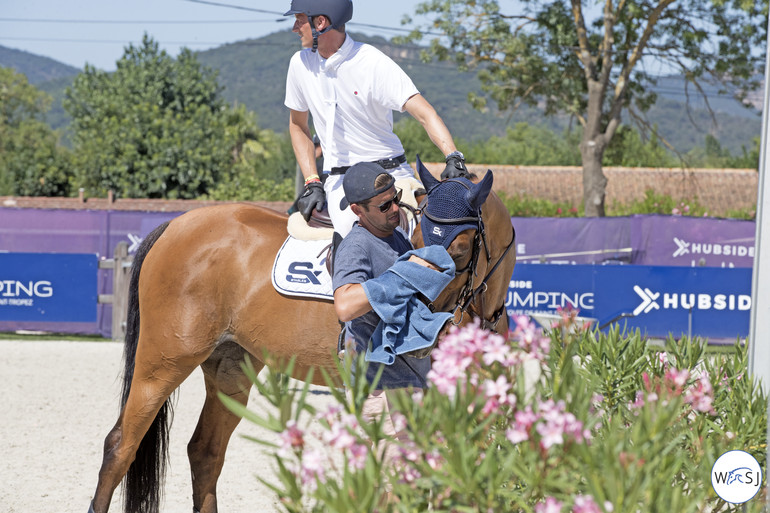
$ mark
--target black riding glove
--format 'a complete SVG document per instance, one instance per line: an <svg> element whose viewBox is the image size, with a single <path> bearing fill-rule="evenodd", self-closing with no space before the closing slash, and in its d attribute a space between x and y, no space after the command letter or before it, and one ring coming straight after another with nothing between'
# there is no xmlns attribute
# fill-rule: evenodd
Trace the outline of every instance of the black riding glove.
<svg viewBox="0 0 770 513"><path fill-rule="evenodd" d="M443 180L460 177L469 177L470 175L465 164L464 156L458 151L449 154L446 159L446 166L440 177Z"/></svg>
<svg viewBox="0 0 770 513"><path fill-rule="evenodd" d="M322 183L319 181L314 181L305 185L305 189L303 193L297 200L297 208L307 222L309 220L314 209L319 211L325 209L326 199Z"/></svg>

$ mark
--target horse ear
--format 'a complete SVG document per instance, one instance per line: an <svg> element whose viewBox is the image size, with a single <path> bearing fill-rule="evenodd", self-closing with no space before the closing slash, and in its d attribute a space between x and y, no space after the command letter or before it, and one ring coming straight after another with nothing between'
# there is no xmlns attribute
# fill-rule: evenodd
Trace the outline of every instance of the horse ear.
<svg viewBox="0 0 770 513"><path fill-rule="evenodd" d="M419 177L426 190L430 190L434 186L440 183L428 170L423 164L418 154L416 157L416 165Z"/></svg>
<svg viewBox="0 0 770 513"><path fill-rule="evenodd" d="M478 183L474 185L472 189L468 193L468 200L475 210L481 207L486 200L491 190L493 182L493 174L491 170L488 170L482 180Z"/></svg>

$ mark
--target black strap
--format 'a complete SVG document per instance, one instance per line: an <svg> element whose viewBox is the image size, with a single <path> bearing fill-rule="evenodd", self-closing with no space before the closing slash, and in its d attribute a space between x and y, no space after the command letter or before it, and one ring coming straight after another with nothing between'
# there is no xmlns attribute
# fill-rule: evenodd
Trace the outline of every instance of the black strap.
<svg viewBox="0 0 770 513"><path fill-rule="evenodd" d="M372 162L379 164L385 169L393 169L406 162L405 154L402 154L395 157L387 159L383 159ZM351 166L342 166L340 167L333 167L329 174L332 175L343 175Z"/></svg>

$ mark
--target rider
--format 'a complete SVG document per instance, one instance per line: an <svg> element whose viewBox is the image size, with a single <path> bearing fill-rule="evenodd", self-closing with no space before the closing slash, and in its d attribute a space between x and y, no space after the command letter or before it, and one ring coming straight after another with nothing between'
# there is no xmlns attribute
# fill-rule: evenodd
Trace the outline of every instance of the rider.
<svg viewBox="0 0 770 513"><path fill-rule="evenodd" d="M414 178L414 172L407 163L402 144L393 131L392 110L407 112L419 121L432 141L446 156L446 166L441 178L460 176L467 173L463 154L457 150L451 135L442 120L406 74L394 61L372 46L354 41L345 31L345 23L352 19L353 7L351 0L292 0L290 10L284 14L296 16L293 31L299 34L303 48L292 56L287 76L285 104L290 110L289 130L296 159L305 179L304 191L298 201L298 209L307 221L314 210L322 210L328 202L329 215L336 231L345 237L357 216L349 209L341 209L339 203L343 196L342 176L349 167L358 162L377 162L396 178ZM326 179L322 182L316 171L311 132L309 126L309 112L322 146Z"/></svg>

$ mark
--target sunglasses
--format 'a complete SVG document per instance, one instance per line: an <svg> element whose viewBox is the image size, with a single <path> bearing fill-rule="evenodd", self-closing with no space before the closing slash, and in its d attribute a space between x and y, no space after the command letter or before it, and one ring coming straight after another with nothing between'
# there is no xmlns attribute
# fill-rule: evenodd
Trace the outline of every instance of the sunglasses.
<svg viewBox="0 0 770 513"><path fill-rule="evenodd" d="M399 204L402 194L402 190L398 190L394 197L387 201L377 206L380 212L385 213L391 209L393 203Z"/></svg>

